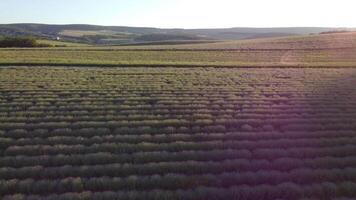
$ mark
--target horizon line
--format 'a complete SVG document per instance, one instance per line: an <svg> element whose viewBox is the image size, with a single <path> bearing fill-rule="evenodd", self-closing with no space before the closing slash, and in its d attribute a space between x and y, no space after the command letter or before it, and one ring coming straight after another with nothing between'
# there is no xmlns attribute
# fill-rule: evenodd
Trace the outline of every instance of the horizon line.
<svg viewBox="0 0 356 200"><path fill-rule="evenodd" d="M345 29L356 29L356 27L338 26L332 27L334 26L264 26L243 26L223 27L210 27L190 28L174 27L176 28L169 27L165 27L145 26L136 26L124 25L106 25L100 24L80 23L51 23L31 22L17 22L13 23L0 23L0 25L14 25L25 24L46 25L64 26L73 25L83 25L92 26L113 27L123 27L140 28L144 28L165 29L183 29L187 30L202 29L229 29L240 28L244 28L249 29L247 28L256 29L275 29L282 28L280 29L287 28L324 28Z"/></svg>

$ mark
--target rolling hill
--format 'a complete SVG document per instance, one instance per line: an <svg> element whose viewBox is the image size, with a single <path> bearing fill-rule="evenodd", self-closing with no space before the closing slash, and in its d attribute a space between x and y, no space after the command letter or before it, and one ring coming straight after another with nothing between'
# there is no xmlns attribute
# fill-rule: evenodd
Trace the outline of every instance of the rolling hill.
<svg viewBox="0 0 356 200"><path fill-rule="evenodd" d="M125 48L136 49L163 49L186 50L254 50L308 50L329 49L352 48L356 48L356 31L349 31L351 32L346 32L323 34L303 35L289 36L285 37L263 38L240 40L229 40L210 43L170 45L148 45L126 46L116 47L118 48L127 49Z"/></svg>
<svg viewBox="0 0 356 200"><path fill-rule="evenodd" d="M187 41L204 41L254 39L258 38L279 37L297 35L315 34L322 32L334 31L340 29L332 28L304 27L296 28L237 28L215 29L165 29L141 27L109 26L85 25L80 24L64 25L32 24L5 24L0 26L0 36L31 36L46 39L55 39L59 38L64 41L88 43L93 44L128 44L160 42L168 42L187 43Z"/></svg>

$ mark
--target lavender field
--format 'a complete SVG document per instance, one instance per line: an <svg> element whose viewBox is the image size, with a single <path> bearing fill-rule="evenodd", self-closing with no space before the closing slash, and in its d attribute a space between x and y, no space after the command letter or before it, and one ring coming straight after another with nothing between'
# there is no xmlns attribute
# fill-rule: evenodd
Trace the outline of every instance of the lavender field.
<svg viewBox="0 0 356 200"><path fill-rule="evenodd" d="M267 200L282 199L293 200L302 199L329 200L354 199L356 194L356 69L330 68L280 68L256 69L252 68L196 67L177 68L171 67L124 67L118 68L54 67L2 67L0 73L0 197L5 200L14 199L76 199L80 200L143 199L212 199Z"/></svg>

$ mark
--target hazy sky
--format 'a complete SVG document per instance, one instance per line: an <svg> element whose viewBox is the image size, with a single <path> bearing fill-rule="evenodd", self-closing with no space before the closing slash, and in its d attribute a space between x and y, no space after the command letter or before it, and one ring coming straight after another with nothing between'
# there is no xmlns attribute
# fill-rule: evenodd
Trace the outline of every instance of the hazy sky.
<svg viewBox="0 0 356 200"><path fill-rule="evenodd" d="M107 25L144 26L155 27L178 28L201 28L234 27L280 27L303 26L344 27L356 27L356 0L0 0L0 23L22 23L26 22L64 24L79 23Z"/></svg>

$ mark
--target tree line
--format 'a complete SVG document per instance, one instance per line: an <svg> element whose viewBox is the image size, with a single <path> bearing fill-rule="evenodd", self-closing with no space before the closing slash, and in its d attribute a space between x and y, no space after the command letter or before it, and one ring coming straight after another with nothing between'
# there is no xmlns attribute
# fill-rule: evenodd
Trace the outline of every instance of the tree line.
<svg viewBox="0 0 356 200"><path fill-rule="evenodd" d="M45 44L41 44L36 41L36 39L28 37L7 37L3 38L0 38L0 48L4 48L19 47L23 48L30 47L48 47L51 45Z"/></svg>

